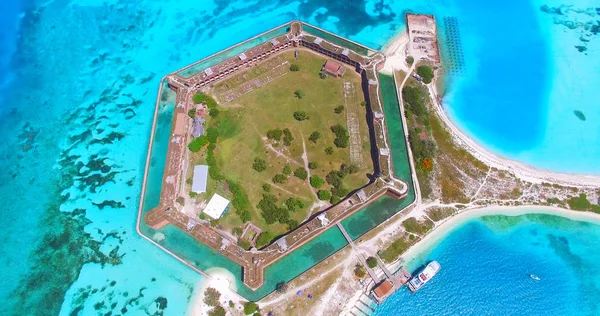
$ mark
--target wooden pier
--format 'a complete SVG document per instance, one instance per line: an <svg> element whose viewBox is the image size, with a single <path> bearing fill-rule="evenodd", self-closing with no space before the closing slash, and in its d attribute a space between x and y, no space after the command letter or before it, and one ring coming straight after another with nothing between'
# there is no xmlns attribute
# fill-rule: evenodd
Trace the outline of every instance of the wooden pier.
<svg viewBox="0 0 600 316"><path fill-rule="evenodd" d="M353 240L348 234L341 223L342 222L337 222L336 224L349 244L373 281L375 285L371 291L376 302L379 304L406 283L411 277L410 273L404 267L395 274L392 274L378 255L372 255L376 259L385 276L382 281L374 270L369 267L364 256L355 245ZM372 309L367 305L361 301L367 308Z"/></svg>

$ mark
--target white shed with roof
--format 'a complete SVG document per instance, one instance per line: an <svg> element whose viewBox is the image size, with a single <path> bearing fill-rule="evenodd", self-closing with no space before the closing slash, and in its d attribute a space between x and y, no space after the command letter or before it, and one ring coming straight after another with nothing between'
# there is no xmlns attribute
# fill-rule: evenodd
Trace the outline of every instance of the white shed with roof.
<svg viewBox="0 0 600 316"><path fill-rule="evenodd" d="M220 195L215 193L208 203L202 212L214 219L218 219L224 214L228 207L230 201Z"/></svg>

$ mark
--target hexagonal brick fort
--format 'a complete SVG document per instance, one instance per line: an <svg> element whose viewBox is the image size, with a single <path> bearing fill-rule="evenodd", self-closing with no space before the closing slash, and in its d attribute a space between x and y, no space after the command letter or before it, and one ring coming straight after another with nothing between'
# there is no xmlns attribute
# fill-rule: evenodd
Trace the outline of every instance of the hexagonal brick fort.
<svg viewBox="0 0 600 316"><path fill-rule="evenodd" d="M175 226L191 236L241 266L243 270L243 282L249 289L256 290L264 283L264 272L265 268L311 240L329 228L385 194L400 199L407 195L409 187L406 181L395 178L392 172L392 162L384 119L382 102L377 73L384 65L385 56L381 53L299 21L293 21L275 29L286 28L285 34L272 38L222 61L204 68L198 68L205 59L185 68L194 67L195 74L187 78L176 73L166 76L168 87L176 92L176 105L171 128L165 167L162 182L159 205L145 214L144 222L153 229L159 229L170 224ZM180 193L182 168L184 168L184 153L187 149L185 140L190 123L187 115L188 109L192 104L191 98L197 90L211 85L256 65L277 53L298 48L304 48L351 66L363 79L362 89L366 96L369 113L372 154L374 174L369 183L338 203L315 215L264 249L245 251L230 237L216 229L181 212L180 207L176 200ZM329 40L306 32L304 28L316 29L328 36ZM142 196L143 201L150 159L149 150ZM344 41L350 45L341 45L339 41ZM154 136L154 125L151 140L151 147ZM342 228L345 238L349 238Z"/></svg>

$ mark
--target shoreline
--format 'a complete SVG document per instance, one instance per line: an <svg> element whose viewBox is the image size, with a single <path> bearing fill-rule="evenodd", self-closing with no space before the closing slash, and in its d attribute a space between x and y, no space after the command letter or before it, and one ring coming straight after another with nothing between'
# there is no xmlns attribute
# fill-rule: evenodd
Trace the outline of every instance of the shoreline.
<svg viewBox="0 0 600 316"><path fill-rule="evenodd" d="M515 217L530 214L542 214L562 217L574 221L591 223L600 226L600 214L584 211L576 211L556 207L531 205L521 206L501 206L491 205L493 206L476 207L463 210L456 214L449 217L438 224L429 232L420 241L413 245L401 256L405 260L404 264L414 261L418 257L438 244L457 228L470 221L481 217L498 215Z"/></svg>
<svg viewBox="0 0 600 316"><path fill-rule="evenodd" d="M592 174L580 174L576 173L560 172L539 168L523 162L505 157L490 151L482 144L471 138L452 121L445 109L436 85L440 79L437 76L432 84L427 85L432 100L432 104L436 113L446 126L456 143L470 152L473 156L489 166L509 171L513 173L520 178L534 183L549 182L571 186L590 186L597 187L600 182L600 175ZM386 66L380 71L392 75L396 70L409 71L410 69L405 62L406 53L404 50L405 46L408 42L408 35L405 30L393 37L382 47L382 51L386 57Z"/></svg>
<svg viewBox="0 0 600 316"><path fill-rule="evenodd" d="M432 98L434 110L452 135L455 142L468 151L475 157L490 167L494 167L498 169L508 170L520 178L534 183L549 182L570 186L587 186L596 187L600 181L600 176L591 174L562 173L538 168L534 166L493 153L488 150L481 144L472 139L456 125L452 122L439 99L435 86L429 85L428 88Z"/></svg>

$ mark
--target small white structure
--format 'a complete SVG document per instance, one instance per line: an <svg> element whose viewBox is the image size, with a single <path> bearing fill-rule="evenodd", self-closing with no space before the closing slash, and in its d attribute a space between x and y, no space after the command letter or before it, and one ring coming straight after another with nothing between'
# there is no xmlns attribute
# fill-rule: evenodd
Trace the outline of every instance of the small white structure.
<svg viewBox="0 0 600 316"><path fill-rule="evenodd" d="M214 219L219 219L227 209L230 201L223 197L215 193L208 203L202 212Z"/></svg>
<svg viewBox="0 0 600 316"><path fill-rule="evenodd" d="M367 197L365 192L364 189L361 189L361 190L357 192L357 195L360 201L363 203L367 201Z"/></svg>
<svg viewBox="0 0 600 316"><path fill-rule="evenodd" d="M325 213L323 213L317 216L317 218L321 221L322 227L323 227L327 226L330 222L328 218L327 218Z"/></svg>
<svg viewBox="0 0 600 316"><path fill-rule="evenodd" d="M206 165L196 165L194 168L193 174L193 178L191 191L196 193L199 194L206 192L208 173L208 166Z"/></svg>

